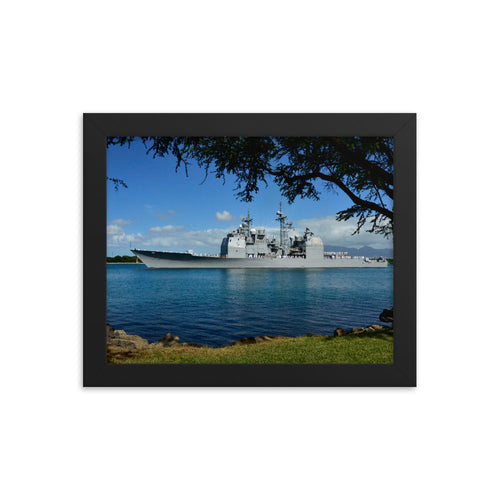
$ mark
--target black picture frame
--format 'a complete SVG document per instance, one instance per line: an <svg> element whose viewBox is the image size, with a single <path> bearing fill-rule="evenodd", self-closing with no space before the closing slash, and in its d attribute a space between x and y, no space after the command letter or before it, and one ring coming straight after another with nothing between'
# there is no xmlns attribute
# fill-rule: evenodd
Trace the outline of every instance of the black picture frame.
<svg viewBox="0 0 500 500"><path fill-rule="evenodd" d="M83 383L85 387L119 387L191 386L206 387L323 386L366 387L391 386L416 387L416 114L400 113L374 114L112 114L90 113L83 115L84 145L84 197L83 236L84 274ZM192 365L172 364L156 365L108 364L106 360L106 145L108 136L207 136L394 136L394 311L394 363L389 365L364 364L318 364Z"/></svg>

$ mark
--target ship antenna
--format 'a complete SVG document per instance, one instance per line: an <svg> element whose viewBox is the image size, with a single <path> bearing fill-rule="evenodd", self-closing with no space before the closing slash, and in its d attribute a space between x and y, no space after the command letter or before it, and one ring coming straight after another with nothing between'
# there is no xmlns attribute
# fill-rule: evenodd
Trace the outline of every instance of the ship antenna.
<svg viewBox="0 0 500 500"><path fill-rule="evenodd" d="M246 233L247 237L249 237L251 236L251 232L250 230L251 226L251 222L253 222L253 219L250 218L250 210L248 210L248 214L246 220L244 217L243 220L246 224Z"/></svg>
<svg viewBox="0 0 500 500"><path fill-rule="evenodd" d="M276 220L280 221L280 247L283 247L285 243L288 244L288 231L294 229L292 226L292 222L286 222L287 216L283 215L282 208L282 203L280 200L280 209L277 213L278 216Z"/></svg>

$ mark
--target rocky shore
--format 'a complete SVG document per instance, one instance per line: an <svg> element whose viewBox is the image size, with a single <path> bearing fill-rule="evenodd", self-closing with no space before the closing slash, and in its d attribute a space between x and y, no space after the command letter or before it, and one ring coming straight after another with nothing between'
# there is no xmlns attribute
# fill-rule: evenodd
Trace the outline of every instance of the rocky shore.
<svg viewBox="0 0 500 500"><path fill-rule="evenodd" d="M128 334L123 330L116 330L107 323L107 343L108 349L115 350L141 350L145 349L171 347L175 345L179 346L200 347L208 347L195 343L184 343L180 342L180 338L169 333L156 342L150 343L145 339L137 335ZM328 336L324 336L315 334L309 335L315 337L339 337L349 335L354 335L374 333L385 328L384 326L374 324L366 327L355 328L348 330L338 328L333 331L332 335ZM262 335L260 336L243 338L221 347L244 345L265 342L269 342L273 340L287 338L281 335L273 336Z"/></svg>
<svg viewBox="0 0 500 500"><path fill-rule="evenodd" d="M156 347L171 347L179 342L180 338L169 333L156 342L152 343L145 339L137 335L128 334L123 330L116 330L108 324L106 325L107 335L107 343L108 347L112 347L131 350L138 349L144 349Z"/></svg>

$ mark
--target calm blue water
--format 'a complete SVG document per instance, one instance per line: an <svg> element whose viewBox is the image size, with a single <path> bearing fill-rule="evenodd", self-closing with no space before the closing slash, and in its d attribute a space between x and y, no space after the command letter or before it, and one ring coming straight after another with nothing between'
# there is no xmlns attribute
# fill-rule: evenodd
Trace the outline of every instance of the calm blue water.
<svg viewBox="0 0 500 500"><path fill-rule="evenodd" d="M107 265L107 322L115 328L155 341L169 333L180 336L181 342L195 342L206 345L220 346L248 336L280 334L290 336L309 333L331 335L335 328L354 328L380 322L378 317L382 310L393 306L393 267L373 269L267 270L243 269L172 270L168 269L148 269L143 265Z"/></svg>

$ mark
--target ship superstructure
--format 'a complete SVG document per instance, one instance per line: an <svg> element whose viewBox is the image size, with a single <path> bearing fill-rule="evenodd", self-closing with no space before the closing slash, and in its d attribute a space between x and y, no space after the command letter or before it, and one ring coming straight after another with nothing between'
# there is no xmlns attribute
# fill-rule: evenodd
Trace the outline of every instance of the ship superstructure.
<svg viewBox="0 0 500 500"><path fill-rule="evenodd" d="M320 237L315 235L308 227L301 236L288 237L289 231L293 230L293 221L289 221L283 213L280 203L280 209L276 214L280 224L279 241L273 236L268 238L265 229L257 229L252 227L253 220L248 212L247 216L242 218L241 224L223 238L219 255L196 255L192 252L174 252L143 250L133 249L133 253L148 267L153 268L315 268L360 267L371 268L387 266L387 262L384 258L372 259L348 256L346 252L324 252L324 246Z"/></svg>

